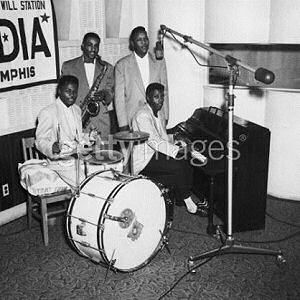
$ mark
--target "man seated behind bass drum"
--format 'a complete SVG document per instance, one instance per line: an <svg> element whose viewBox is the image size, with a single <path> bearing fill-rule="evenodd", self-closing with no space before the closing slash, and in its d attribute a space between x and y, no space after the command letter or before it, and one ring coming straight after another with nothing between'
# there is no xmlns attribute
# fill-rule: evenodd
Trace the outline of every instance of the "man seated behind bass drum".
<svg viewBox="0 0 300 300"><path fill-rule="evenodd" d="M59 79L57 89L57 98L55 102L41 110L38 116L38 123L36 131L36 139L35 143L38 150L48 158L49 166L57 171L63 171L64 167L70 171L70 174L62 174L62 177L70 177L65 179L75 185L74 176L74 163L67 163L67 160L60 161L60 158L64 155L68 155L75 151L78 147L84 150L85 146L89 147L94 143L97 137L97 131L92 131L88 134L82 132L81 110L75 103L77 97L78 87L78 79L70 75L63 76Z"/></svg>

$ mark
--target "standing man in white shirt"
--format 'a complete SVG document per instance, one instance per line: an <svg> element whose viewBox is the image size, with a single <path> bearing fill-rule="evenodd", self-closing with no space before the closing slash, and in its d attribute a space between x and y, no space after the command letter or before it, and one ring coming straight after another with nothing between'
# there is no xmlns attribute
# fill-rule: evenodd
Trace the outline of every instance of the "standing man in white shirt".
<svg viewBox="0 0 300 300"><path fill-rule="evenodd" d="M161 113L165 123L167 123L169 116L169 101L168 94L167 73L165 59L157 60L154 54L149 52L149 41L147 33L144 27L138 26L132 30L129 40L129 49L133 52L116 62L115 71L115 108L120 131L129 130L132 118L137 109L146 103L146 97L145 92L148 85L153 82L159 82L164 86L165 92L165 101Z"/></svg>
<svg viewBox="0 0 300 300"><path fill-rule="evenodd" d="M89 32L83 38L81 46L82 54L81 56L70 60L63 63L61 71L62 75L72 75L78 78L79 82L78 93L76 104L82 108L84 104L85 99L97 78L103 76L99 86L97 87L97 91L94 95L95 100L100 100L96 102L101 106L98 115L90 118L90 122L85 131L89 131L91 128L96 130L100 133L102 140L107 140L110 133L115 133L116 121L115 113L113 109L114 87L114 73L113 66L107 62L103 60L98 55L101 40L97 33Z"/></svg>

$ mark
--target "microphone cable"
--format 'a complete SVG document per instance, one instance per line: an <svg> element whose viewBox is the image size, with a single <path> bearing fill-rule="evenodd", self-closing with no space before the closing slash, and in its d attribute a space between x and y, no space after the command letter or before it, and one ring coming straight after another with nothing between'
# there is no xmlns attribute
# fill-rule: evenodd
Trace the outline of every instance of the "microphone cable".
<svg viewBox="0 0 300 300"><path fill-rule="evenodd" d="M172 32L169 32L175 41L179 43L183 49L187 49L190 53L198 65L203 67L212 68L216 68L227 69L227 67L226 66L216 65L209 65L200 63L193 52L187 45L182 42L178 40ZM163 37L164 37L166 33L164 33Z"/></svg>
<svg viewBox="0 0 300 300"><path fill-rule="evenodd" d="M278 222L291 226L295 227L300 228L300 223L299 225L297 224L292 223L282 220L281 220L276 217L275 217L269 213L267 211L266 214L269 218L273 219Z"/></svg>
<svg viewBox="0 0 300 300"><path fill-rule="evenodd" d="M276 243L288 240L297 236L300 235L300 231L297 231L285 237L275 240L256 241L242 240L235 239L239 242L248 243L260 244L270 243ZM278 222L284 224L288 225L293 227L300 228L300 225L291 223L277 218L270 214L271 213L266 212L266 214L269 218L273 219Z"/></svg>
<svg viewBox="0 0 300 300"><path fill-rule="evenodd" d="M170 231L171 231L187 234L191 234L203 237L209 238L213 238L213 236L206 234L192 231L188 231L177 228L172 228L171 226Z"/></svg>
<svg viewBox="0 0 300 300"><path fill-rule="evenodd" d="M189 274L193 272L198 268L202 266L212 260L214 258L213 256L206 259L206 260L200 263L193 267L182 275L182 276L178 278L172 286L157 299L160 300L162 299L170 293L180 282L185 277ZM217 250L220 251L223 245Z"/></svg>
<svg viewBox="0 0 300 300"><path fill-rule="evenodd" d="M238 242L245 243L262 244L269 244L282 242L295 237L299 235L300 235L300 231L296 231L296 232L289 235L283 238L277 239L279 240L273 240L257 241L244 240L234 239Z"/></svg>

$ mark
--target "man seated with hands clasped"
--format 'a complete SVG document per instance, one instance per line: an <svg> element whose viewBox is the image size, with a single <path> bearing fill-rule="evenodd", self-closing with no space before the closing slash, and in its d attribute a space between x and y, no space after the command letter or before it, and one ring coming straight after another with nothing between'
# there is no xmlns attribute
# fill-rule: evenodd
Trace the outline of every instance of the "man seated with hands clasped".
<svg viewBox="0 0 300 300"><path fill-rule="evenodd" d="M78 87L78 80L75 76L67 75L59 78L57 89L57 98L55 102L41 110L38 116L38 123L36 131L36 139L35 143L38 150L48 158L49 166L57 171L68 171L61 177L72 177L70 179L73 185L75 181L72 182L73 174L67 174L68 172L74 173L74 159L67 160L68 156L77 152L85 152L94 144L98 136L97 130L93 130L89 133L83 133L82 130L81 109L75 103L77 97Z"/></svg>
<svg viewBox="0 0 300 300"><path fill-rule="evenodd" d="M137 174L139 173L154 179L168 187L173 188L177 205L186 205L188 212L205 216L207 215L207 208L205 203L195 203L191 197L195 198L191 191L193 182L193 169L189 162L189 153L193 150L191 145L183 144L183 146L174 144L167 134L164 119L160 112L164 102L164 86L159 83L150 83L146 90L146 104L137 110L132 121L132 130L146 132L149 134L149 138L145 143L141 143L135 146L133 150L133 157L134 173Z"/></svg>

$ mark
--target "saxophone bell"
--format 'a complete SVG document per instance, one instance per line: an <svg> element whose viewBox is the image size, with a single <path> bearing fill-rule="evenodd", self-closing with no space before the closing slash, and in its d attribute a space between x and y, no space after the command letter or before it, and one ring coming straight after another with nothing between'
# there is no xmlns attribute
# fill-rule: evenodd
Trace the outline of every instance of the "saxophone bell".
<svg viewBox="0 0 300 300"><path fill-rule="evenodd" d="M90 101L87 105L86 109L90 116L95 117L93 116L97 116L100 110L100 105L98 101Z"/></svg>

